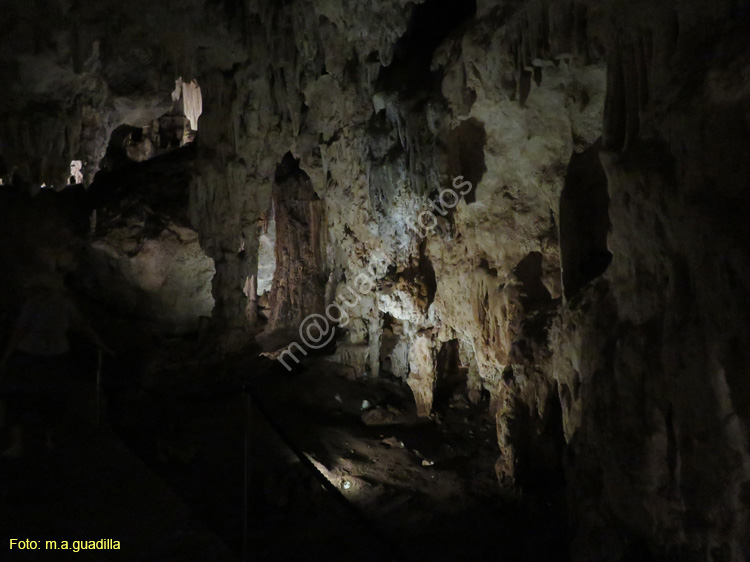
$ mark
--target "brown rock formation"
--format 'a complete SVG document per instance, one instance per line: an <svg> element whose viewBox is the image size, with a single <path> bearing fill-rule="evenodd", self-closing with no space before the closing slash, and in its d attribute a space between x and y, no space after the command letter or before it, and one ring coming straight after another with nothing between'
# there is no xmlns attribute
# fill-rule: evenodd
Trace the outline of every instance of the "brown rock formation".
<svg viewBox="0 0 750 562"><path fill-rule="evenodd" d="M276 269L269 299L270 306L269 323L270 330L288 327L296 328L308 315L323 312L326 277L324 269L325 239L322 235L325 222L323 202L319 200L307 175L301 171L292 156L287 155L278 169L272 196L276 230Z"/></svg>

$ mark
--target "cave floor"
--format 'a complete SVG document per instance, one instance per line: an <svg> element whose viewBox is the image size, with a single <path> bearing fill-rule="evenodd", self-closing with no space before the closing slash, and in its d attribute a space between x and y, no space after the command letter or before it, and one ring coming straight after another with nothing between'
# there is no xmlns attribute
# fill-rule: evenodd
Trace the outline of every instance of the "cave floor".
<svg viewBox="0 0 750 562"><path fill-rule="evenodd" d="M0 539L5 551L11 539L40 541L38 550L12 550L2 556L4 560L58 560L73 557L85 560L175 561L182 560L226 561L235 559L235 555L214 532L195 516L189 506L124 445L107 426L96 427L94 421L93 385L78 385L73 389L72 414L67 416L51 452L33 444L33 439L27 438L28 452L21 459L0 461ZM73 551L75 541L97 541L102 538L120 542L120 550ZM55 541L58 549L53 553L45 541ZM68 541L69 551L63 552L63 541Z"/></svg>
<svg viewBox="0 0 750 562"><path fill-rule="evenodd" d="M242 560L243 544L247 544L248 560L506 560L565 561L564 527L559 518L560 498L543 496L530 507L499 488L493 471L497 452L494 425L482 406L473 406L455 396L438 405L432 419L418 419L408 387L393 378L357 380L343 368L316 357L289 373L255 354L209 364L184 358L189 344L161 364L171 366L136 380L110 373L108 408L110 424L96 431L88 420L77 419L52 464L3 466L6 497L0 514L4 536L77 540L122 537L122 555L102 556L98 560ZM246 457L247 461L247 527L243 507Z"/></svg>

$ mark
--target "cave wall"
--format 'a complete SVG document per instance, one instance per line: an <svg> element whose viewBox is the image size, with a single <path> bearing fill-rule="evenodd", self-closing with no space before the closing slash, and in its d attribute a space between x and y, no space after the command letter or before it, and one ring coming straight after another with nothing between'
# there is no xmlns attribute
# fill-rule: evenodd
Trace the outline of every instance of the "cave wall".
<svg viewBox="0 0 750 562"><path fill-rule="evenodd" d="M76 36L57 38L58 81L41 88L39 76L24 80L24 69L48 66L55 44L18 44L37 58L2 67L17 96L1 108L0 155L33 178L84 149L95 160L112 127L125 121L123 107L154 108L179 73L200 80L204 109L190 188L189 220L217 271L213 281L214 321L242 343L257 318L248 305L253 278L257 279L259 235L270 211L277 169L287 152L297 159L324 217L325 250L314 264L325 305L346 300L363 274L374 281L347 309L347 322L335 358L362 376L377 376L384 367L411 386L420 412L426 416L438 407L433 395L442 373L441 350L454 345L466 377L464 390L475 403L485 394L498 425L498 480L507 487L534 486L530 461L564 471L575 560L741 560L749 550L750 469L747 311L748 273L746 220L750 104L745 31L750 13L745 2L566 2L550 0L458 2L390 0L375 2L248 1L153 6L118 8L112 15L72 10ZM19 93L41 89L52 124L47 123ZM31 38L38 34L20 2L11 12ZM97 56L88 54L99 23L107 21ZM285 306L278 289L269 296L271 311ZM296 242L284 235L277 242L277 257ZM435 209L441 195L461 200ZM566 446L558 448L556 425L560 425ZM47 38L58 37L48 21ZM122 30L142 29L136 38Z"/></svg>
<svg viewBox="0 0 750 562"><path fill-rule="evenodd" d="M327 209L329 298L344 302L355 279L372 270L373 256L385 257L376 285L349 307L346 331L335 357L363 376L375 376L382 363L411 386L421 413L432 411L442 346L455 340L467 377L465 391L476 400L486 392L498 426L498 478L509 487L529 482L528 459L554 440L545 429L560 417L566 444L563 456L547 463L564 467L576 560L656 558L740 560L746 550L748 456L744 344L742 303L746 237L736 204L746 197L743 150L747 145L747 83L741 70L746 51L739 38L746 12L730 3L705 8L685 1L657 7L557 2L478 3L475 14L455 19L429 58L413 52L421 29L440 22L440 14L395 2L378 3L379 26L357 5L346 11L321 3L297 2L285 6L248 3L243 16L253 29L249 70L236 71L229 87L245 105L234 112L235 157L242 159L252 193L264 193L255 212L267 209L273 170L286 150L295 155ZM429 228L420 223L420 213L458 176L473 183L471 193ZM564 291L560 245L573 247L571 291ZM567 181L573 194L574 213L561 226L561 197ZM258 80L249 90L245 71Z"/></svg>
<svg viewBox="0 0 750 562"><path fill-rule="evenodd" d="M745 224L734 213L747 195L747 178L735 175L745 167L735 147L748 145L748 82L724 82L747 57L747 49L739 44L739 29L747 24L748 12L731 3L699 7L683 3L675 6L649 7L639 14L621 9L610 15L627 25L608 37L608 90L601 160L608 180L610 231L607 244L613 259L600 284L568 303L554 330L556 380L571 389L578 388L566 421L572 482L585 482L597 489L599 500L582 506L582 496L594 495L571 486L574 521L590 534L573 545L575 550L590 551L598 538L611 540L632 556L652 550L661 558L745 560L748 552L748 420L744 407L748 391L735 373L748 337L738 328L746 322L747 310L735 304L747 290L742 272L747 266ZM708 161L713 158L734 163L720 170ZM616 533L607 519L614 514L622 524Z"/></svg>
<svg viewBox="0 0 750 562"><path fill-rule="evenodd" d="M42 182L59 187L67 183L70 160L83 160L86 182L91 183L105 153L112 132L120 125L144 126L172 109L171 94L179 75L190 81L201 68L224 68L245 57L239 38L228 33L230 25L223 13L202 0L151 2L144 0L124 3L57 0L33 2L9 0L3 3L2 16L3 33L0 39L0 78L4 86L0 95L0 154L5 160L7 169L3 174L6 185L15 177L17 183L39 186Z"/></svg>

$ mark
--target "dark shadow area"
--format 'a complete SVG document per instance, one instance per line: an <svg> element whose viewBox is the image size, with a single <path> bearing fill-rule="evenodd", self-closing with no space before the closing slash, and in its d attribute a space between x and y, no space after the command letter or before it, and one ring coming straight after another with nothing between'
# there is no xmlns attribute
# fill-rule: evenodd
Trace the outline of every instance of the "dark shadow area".
<svg viewBox="0 0 750 562"><path fill-rule="evenodd" d="M104 171L113 171L124 165L134 162L143 162L191 144L197 132L191 131L188 119L178 110L173 110L152 121L144 127L123 124L114 129L110 136L104 157L100 163L100 169Z"/></svg>
<svg viewBox="0 0 750 562"><path fill-rule="evenodd" d="M588 283L601 275L608 267L612 258L607 246L607 236L611 225L608 212L609 200L606 175L599 158L602 141L598 141L582 153L573 153L568 168L565 184L560 201L560 245L564 294L569 299Z"/></svg>
<svg viewBox="0 0 750 562"><path fill-rule="evenodd" d="M484 148L487 137L484 124L473 117L464 121L449 133L446 140L448 172L452 188L469 204L476 202L476 188L487 170L485 162ZM471 187L461 185L466 181L470 182Z"/></svg>
<svg viewBox="0 0 750 562"><path fill-rule="evenodd" d="M298 448L313 456L331 481L339 483L343 493L386 541L396 559L447 561L462 559L486 560L495 557L522 562L530 561L563 562L567 559L564 537L566 526L560 515L558 499L541 492L532 503L506 497L497 486L494 465L497 456L495 425L485 406L471 406L467 401L453 401L442 410L439 423L418 417L410 389L402 382L384 378L352 381L321 364L309 362L305 372L293 377L267 375L254 380L255 392L267 412L285 412L284 416L273 414L277 423ZM440 355L450 369L456 345L449 342ZM387 409L387 419L373 423L370 413ZM365 398L373 410L363 411L360 406ZM460 494L454 487L456 481L462 482Z"/></svg>
<svg viewBox="0 0 750 562"><path fill-rule="evenodd" d="M428 0L414 8L407 31L396 44L393 62L388 66L382 68L378 77L376 90L396 91L405 96L413 95L417 92L428 92L434 81L430 68L434 51L451 33L476 14L476 0Z"/></svg>
<svg viewBox="0 0 750 562"><path fill-rule="evenodd" d="M437 377L433 405L434 411L440 412L450 407L451 399L460 394L466 394L466 374L461 369L459 354L459 341L456 339L443 343L441 347L436 359L436 365Z"/></svg>
<svg viewBox="0 0 750 562"><path fill-rule="evenodd" d="M142 162L124 161L116 170L102 170L97 173L88 191L91 207L99 209L116 206L118 212L125 216L130 212L143 212L144 206L152 210L152 214L157 213L169 216L178 223L188 225L187 212L189 183L192 176L190 165L196 158L196 149L192 143Z"/></svg>
<svg viewBox="0 0 750 562"><path fill-rule="evenodd" d="M538 252L530 252L516 267L513 272L522 285L521 303L526 311L531 311L543 306L550 302L551 298L550 292L542 282L543 274L542 262L543 258L542 254Z"/></svg>
<svg viewBox="0 0 750 562"><path fill-rule="evenodd" d="M402 332L402 328L401 323L388 313L384 313L383 318L383 330L381 336L380 359L380 364L381 374L389 375L393 375L393 368L391 355L399 341L399 337Z"/></svg>

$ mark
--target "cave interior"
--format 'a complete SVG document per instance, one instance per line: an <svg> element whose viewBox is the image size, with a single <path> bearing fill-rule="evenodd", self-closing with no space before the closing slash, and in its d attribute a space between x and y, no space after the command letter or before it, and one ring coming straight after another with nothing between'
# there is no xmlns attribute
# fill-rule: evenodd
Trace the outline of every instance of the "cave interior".
<svg viewBox="0 0 750 562"><path fill-rule="evenodd" d="M67 560L68 551L96 561L495 560L523 562L750 562L750 42L750 1L539 0L151 0L3 0L0 15L0 527L2 560Z"/></svg>

